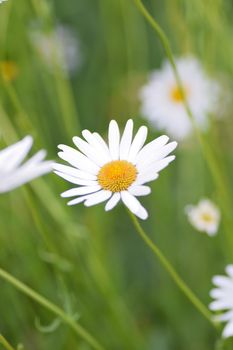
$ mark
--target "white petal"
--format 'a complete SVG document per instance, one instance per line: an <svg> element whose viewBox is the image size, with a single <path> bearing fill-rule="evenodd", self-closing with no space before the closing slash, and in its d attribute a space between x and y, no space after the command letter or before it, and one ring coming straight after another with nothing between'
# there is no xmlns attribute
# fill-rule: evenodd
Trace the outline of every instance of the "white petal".
<svg viewBox="0 0 233 350"><path fill-rule="evenodd" d="M233 319L232 321L228 323L225 327L223 331L223 337L226 338L233 336Z"/></svg>
<svg viewBox="0 0 233 350"><path fill-rule="evenodd" d="M135 163L136 157L139 151L140 151L144 144L146 140L147 136L147 127L143 126L141 127L140 127L136 135L135 136L131 146L130 149L128 157L128 161Z"/></svg>
<svg viewBox="0 0 233 350"><path fill-rule="evenodd" d="M143 196L147 195L151 193L151 191L150 187L146 186L136 185L134 184L128 188L128 190L132 195L137 196Z"/></svg>
<svg viewBox="0 0 233 350"><path fill-rule="evenodd" d="M59 152L58 154L60 158L66 161L79 169L90 173L96 175L100 169L95 163L85 156L80 152L68 146L64 145L60 145L57 147L63 151L64 152Z"/></svg>
<svg viewBox="0 0 233 350"><path fill-rule="evenodd" d="M156 152L156 159L154 160L159 160L165 157L174 150L177 146L177 142L173 141L174 142L171 142L160 149Z"/></svg>
<svg viewBox="0 0 233 350"><path fill-rule="evenodd" d="M73 136L73 141L77 148L90 159L96 164L99 166L101 166L105 163L103 159L102 153L99 149L98 151L87 143L87 142L76 136L74 138Z"/></svg>
<svg viewBox="0 0 233 350"><path fill-rule="evenodd" d="M140 204L140 205L139 209L135 215L140 218L140 219L145 220L148 218L148 213L144 207Z"/></svg>
<svg viewBox="0 0 233 350"><path fill-rule="evenodd" d="M46 156L47 152L45 150L41 150L39 151L24 164L28 163L26 164L34 165L40 163L42 161L43 161Z"/></svg>
<svg viewBox="0 0 233 350"><path fill-rule="evenodd" d="M93 135L95 138L101 145L109 155L110 156L109 148L108 147L105 141L104 140L98 133L94 132Z"/></svg>
<svg viewBox="0 0 233 350"><path fill-rule="evenodd" d="M127 160L128 155L130 148L132 140L133 130L133 123L132 119L129 119L126 124L121 140L120 145L120 159L125 160Z"/></svg>
<svg viewBox="0 0 233 350"><path fill-rule="evenodd" d="M218 322L225 322L231 320L233 320L233 310L231 310L222 314L218 315L215 316L215 320Z"/></svg>
<svg viewBox="0 0 233 350"><path fill-rule="evenodd" d="M120 134L118 125L116 121L114 120L112 120L109 125L108 142L109 140L109 150L113 161L119 159L119 148Z"/></svg>
<svg viewBox="0 0 233 350"><path fill-rule="evenodd" d="M156 180L159 176L159 174L155 173L153 173L149 171L150 172L146 172L139 174L134 184L137 185L141 185L146 183L149 182Z"/></svg>
<svg viewBox="0 0 233 350"><path fill-rule="evenodd" d="M147 156L154 153L168 142L169 138L168 136L164 135L162 135L149 143L142 148L138 154L136 158L136 164L141 163L139 162L144 161Z"/></svg>
<svg viewBox="0 0 233 350"><path fill-rule="evenodd" d="M147 166L148 167L142 168L138 166L140 165L137 165L138 170L140 175L149 174L154 174L159 172L169 165L175 158L175 156L170 156L158 161L156 161Z"/></svg>
<svg viewBox="0 0 233 350"><path fill-rule="evenodd" d="M212 280L214 285L224 288L227 288L232 286L232 281L229 277L223 276L214 276Z"/></svg>
<svg viewBox="0 0 233 350"><path fill-rule="evenodd" d="M90 180L97 180L97 176L83 171L77 169L69 166L57 163L54 163L53 165L53 169L68 175L76 177L81 179Z"/></svg>
<svg viewBox="0 0 233 350"><path fill-rule="evenodd" d="M53 162L51 161L44 161L34 166L28 165L26 162L24 165L12 172L12 174L8 174L6 178L5 179L1 179L0 184L0 193L3 193L14 189L40 176L50 172L52 169Z"/></svg>
<svg viewBox="0 0 233 350"><path fill-rule="evenodd" d="M102 190L90 196L84 203L84 205L89 207L90 206L95 205L99 203L103 202L107 200L111 197L112 193L111 191Z"/></svg>
<svg viewBox="0 0 233 350"><path fill-rule="evenodd" d="M140 170L147 167L148 165L149 167L151 163L155 163L157 161L163 160L163 158L169 160L169 162L171 161L169 157L164 158L165 157L171 152L172 152L177 145L177 143L176 142L172 142L154 152L149 153L144 156L144 159L140 159L142 160L139 162L137 162L137 168ZM170 156L170 157L174 157L175 156ZM173 160L175 158L172 158L172 159Z"/></svg>
<svg viewBox="0 0 233 350"><path fill-rule="evenodd" d="M17 167L21 163L28 153L32 146L33 142L33 138L30 136L26 136L25 138L18 142L0 151L0 164L1 170L2 172L6 172L11 170Z"/></svg>
<svg viewBox="0 0 233 350"><path fill-rule="evenodd" d="M226 309L231 308L233 307L233 303L232 300L228 300L224 298L224 299L217 300L212 302L209 306L209 308L213 311L223 310Z"/></svg>
<svg viewBox="0 0 233 350"><path fill-rule="evenodd" d="M63 173L58 171L54 171L55 174L70 182L71 183L78 185L85 186L93 186L98 184L97 181L86 180L80 179L76 177L69 175Z"/></svg>
<svg viewBox="0 0 233 350"><path fill-rule="evenodd" d="M226 269L226 273L231 277L233 278L233 265L227 265Z"/></svg>
<svg viewBox="0 0 233 350"><path fill-rule="evenodd" d="M94 185L96 186L88 186L73 188L66 191L61 194L61 197L67 198L65 197L71 197L75 196L88 194L91 193L96 192L102 187L98 185Z"/></svg>
<svg viewBox="0 0 233 350"><path fill-rule="evenodd" d="M121 197L123 202L126 206L132 213L136 214L139 209L139 204L140 204L138 200L132 195L127 191L122 191L121 193Z"/></svg>
<svg viewBox="0 0 233 350"><path fill-rule="evenodd" d="M106 144L103 140L98 134L92 133L88 130L83 130L82 133L83 136L87 141L96 151L101 153L101 157L104 163L112 161L111 160L110 154Z"/></svg>
<svg viewBox="0 0 233 350"><path fill-rule="evenodd" d="M110 198L105 207L105 210L108 211L113 209L118 203L120 199L121 198L120 193L114 193L112 197Z"/></svg>
<svg viewBox="0 0 233 350"><path fill-rule="evenodd" d="M81 196L74 199L68 202L67 205L70 206L75 205L81 203L86 199L88 198L88 194L87 196Z"/></svg>

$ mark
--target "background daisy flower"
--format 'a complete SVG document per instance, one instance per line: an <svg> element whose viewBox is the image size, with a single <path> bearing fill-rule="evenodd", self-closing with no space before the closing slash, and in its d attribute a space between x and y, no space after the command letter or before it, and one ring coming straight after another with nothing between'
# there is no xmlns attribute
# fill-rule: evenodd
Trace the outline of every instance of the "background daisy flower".
<svg viewBox="0 0 233 350"><path fill-rule="evenodd" d="M106 201L105 211L113 209L121 199L131 212L142 219L146 219L148 215L146 210L140 203L136 197L148 195L152 190L144 184L158 178L158 173L172 161L174 160L175 156L168 156L177 146L176 142L167 143L169 139L167 136L162 136L154 140L145 146L144 145L147 135L147 129L144 125L140 127L133 139L133 120L128 120L121 138L117 122L113 120L109 123L108 140L108 146L98 133L92 133L86 129L82 133L84 140L78 137L74 137L73 142L80 151L65 145L59 145L58 148L62 151L58 153L60 158L68 162L71 166L56 164L54 165L55 173L70 182L80 186L71 189L62 193L62 197L77 197L68 202L68 205L74 205L83 202L87 206L91 206Z"/></svg>
<svg viewBox="0 0 233 350"><path fill-rule="evenodd" d="M0 72L2 79L6 82L10 82L16 79L18 75L19 71L18 66L16 63L16 62L9 60L3 60L5 61L0 61Z"/></svg>
<svg viewBox="0 0 233 350"><path fill-rule="evenodd" d="M31 35L33 45L43 61L52 70L55 62L62 70L66 72L73 73L80 65L82 61L80 46L80 43L78 39L74 34L71 29L66 26L62 25L58 25L51 31L46 33L38 29L34 30Z"/></svg>
<svg viewBox="0 0 233 350"><path fill-rule="evenodd" d="M220 216L221 218L220 212L217 206L212 202L208 199L203 199L199 201L199 202L196 206L190 205L187 206L185 210L188 217L189 221L198 231L205 232L210 236L213 236L217 234L218 229L220 221Z"/></svg>
<svg viewBox="0 0 233 350"><path fill-rule="evenodd" d="M188 136L192 129L192 124L183 104L183 97L178 87L170 64L166 61L160 70L155 70L151 75L147 84L140 90L141 108L142 113L158 130L164 130L170 135L180 140ZM176 60L176 65L183 84L184 93L195 119L197 124L201 129L205 129L208 124L207 116L216 110L217 106L217 102L219 95L219 88L218 84L207 76L199 62L194 58L190 57L182 58Z"/></svg>
<svg viewBox="0 0 233 350"><path fill-rule="evenodd" d="M224 311L223 313L215 317L216 321L223 322L228 322L224 329L222 334L224 338L231 337L233 336L233 265L228 265L226 268L226 272L228 276L213 276L213 283L217 288L212 289L210 293L211 297L215 300L209 306L210 310L215 311Z"/></svg>
<svg viewBox="0 0 233 350"><path fill-rule="evenodd" d="M37 152L33 157L28 160L22 165L22 161L24 160L31 148L33 143L33 138L30 136L26 136L25 138L18 142L0 151L0 193L8 192L34 179L51 171L52 169L52 161L43 161L47 153L43 150Z"/></svg>

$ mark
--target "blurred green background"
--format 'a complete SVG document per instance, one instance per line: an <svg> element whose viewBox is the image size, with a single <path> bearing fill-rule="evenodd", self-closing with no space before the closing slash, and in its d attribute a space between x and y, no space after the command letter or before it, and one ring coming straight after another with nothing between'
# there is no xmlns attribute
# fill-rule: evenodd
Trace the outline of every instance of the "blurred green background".
<svg viewBox="0 0 233 350"><path fill-rule="evenodd" d="M73 315L109 350L205 350L220 349L215 331L180 292L163 269L137 236L123 206L119 206L109 213L105 213L102 205L90 208L81 206L67 207L65 200L60 198L60 193L71 186L52 174L36 180L20 189L0 196L0 265L8 271ZM151 70L160 66L165 56L158 38L142 17L132 0L53 0L10 0L0 5L0 61L10 60L17 65L18 73L13 82L7 82L1 76L0 99L0 143L1 149L30 133L35 140L33 152L41 148L47 149L49 159L56 159L57 145L63 143L72 144L72 136L80 134L80 130L87 129L106 134L109 120L115 118L122 127L131 116L137 125L146 124L139 112L138 92ZM188 284L207 306L210 301L211 277L222 272L226 264L233 261L232 247L226 245L223 227L214 239L195 231L188 223L184 213L184 207L206 196L218 203L213 182L197 140L193 136L176 150L176 160L152 185L152 195L142 200L151 215L143 225L169 258ZM190 52L199 58L209 72L223 81L230 90L233 76L232 16L233 6L230 0L149 0L144 3L167 33L176 57ZM51 314L1 280L0 295L0 331L15 348L21 342L26 349L87 350L91 348ZM68 26L79 40L82 62L76 72L69 76L54 66L49 68L34 49L30 34L35 22L42 32L50 32L57 23ZM206 137L214 148L230 180L232 176L232 110L228 108L224 119L213 122ZM160 134L150 128L149 139L156 137ZM233 349L233 344L230 340L225 345L225 349Z"/></svg>

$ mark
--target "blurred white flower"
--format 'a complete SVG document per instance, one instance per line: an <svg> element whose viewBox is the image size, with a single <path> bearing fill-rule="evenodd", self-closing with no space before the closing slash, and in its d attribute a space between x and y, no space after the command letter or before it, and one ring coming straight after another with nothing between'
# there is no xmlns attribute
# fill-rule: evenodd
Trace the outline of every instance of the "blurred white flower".
<svg viewBox="0 0 233 350"><path fill-rule="evenodd" d="M106 201L108 201L105 207L106 211L113 209L121 199L130 211L142 219L146 219L148 216L147 212L136 198L136 196L148 195L151 191L150 187L143 185L158 178L158 173L172 161L174 160L175 156L168 156L177 146L176 142L167 143L169 139L167 136L161 136L143 147L147 136L147 129L144 125L140 127L133 139L133 120L128 120L121 138L117 122L113 120L109 123L108 139L108 146L98 133L85 130L81 133L86 141L78 137L73 137L73 142L80 151L65 145L59 145L58 148L62 151L58 153L60 158L68 162L71 166L56 164L54 165L55 173L70 182L81 187L76 187L62 193L62 197L78 197L68 202L68 205L74 205L83 202L87 206L91 206Z"/></svg>
<svg viewBox="0 0 233 350"><path fill-rule="evenodd" d="M170 64L166 61L160 70L155 70L151 75L148 83L142 88L140 93L142 114L157 128L161 130L165 130L169 135L177 139L181 140L188 136L192 130L192 124L183 104L182 94L178 87ZM205 73L199 62L195 58L189 57L177 59L176 62L177 68L183 84L184 92L197 124L203 130L208 126L208 114L215 111L217 107L217 102L220 88L217 83L209 78Z"/></svg>
<svg viewBox="0 0 233 350"><path fill-rule="evenodd" d="M220 221L220 216L221 218L220 212L216 205L214 203L207 199L203 199L199 201L199 202L196 206L190 205L188 205L185 209L186 213L191 224L199 231L207 233L209 236L213 236L217 234L218 229Z"/></svg>
<svg viewBox="0 0 233 350"><path fill-rule="evenodd" d="M72 73L79 67L82 62L82 57L80 47L80 43L78 39L71 30L71 29L67 27L59 24L56 28L51 31L46 33L38 29L32 31L31 35L32 43L41 58L44 62L50 69L54 69L54 64L59 66L61 69L67 73Z"/></svg>
<svg viewBox="0 0 233 350"><path fill-rule="evenodd" d="M210 310L215 311L223 311L223 313L215 317L215 320L221 322L228 322L224 329L222 334L224 338L233 337L233 265L228 265L226 268L226 272L228 276L213 276L213 283L217 288L212 289L210 293L211 297L215 300L209 306Z"/></svg>
<svg viewBox="0 0 233 350"><path fill-rule="evenodd" d="M52 161L43 161L46 155L46 151L42 150L37 153L23 164L21 164L27 155L31 148L33 143L33 138L30 136L26 136L25 138L18 142L0 151L0 193L8 192L38 177L51 171L52 169Z"/></svg>
<svg viewBox="0 0 233 350"><path fill-rule="evenodd" d="M0 0L0 4L6 1L8 0Z"/></svg>

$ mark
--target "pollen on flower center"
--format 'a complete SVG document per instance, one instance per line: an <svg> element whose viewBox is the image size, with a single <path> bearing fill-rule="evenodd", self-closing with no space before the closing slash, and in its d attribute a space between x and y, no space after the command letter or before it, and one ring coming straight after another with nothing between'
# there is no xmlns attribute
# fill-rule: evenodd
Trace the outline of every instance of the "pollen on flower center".
<svg viewBox="0 0 233 350"><path fill-rule="evenodd" d="M100 170L98 174L98 182L104 190L109 190L113 192L118 192L122 191L127 190L130 185L136 180L137 174L137 170L135 166L131 163L127 161L123 160L117 160L108 163L103 166Z"/></svg>
<svg viewBox="0 0 233 350"><path fill-rule="evenodd" d="M183 100L183 96L181 91L179 87L178 86L174 86L171 90L170 93L171 99L175 102L182 102ZM186 91L185 92L186 94Z"/></svg>
<svg viewBox="0 0 233 350"><path fill-rule="evenodd" d="M203 213L202 216L202 220L206 222L208 222L208 223L213 221L213 216L209 213Z"/></svg>

